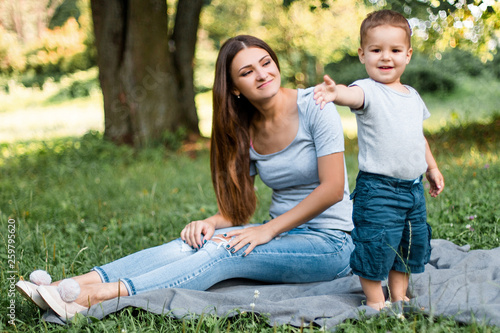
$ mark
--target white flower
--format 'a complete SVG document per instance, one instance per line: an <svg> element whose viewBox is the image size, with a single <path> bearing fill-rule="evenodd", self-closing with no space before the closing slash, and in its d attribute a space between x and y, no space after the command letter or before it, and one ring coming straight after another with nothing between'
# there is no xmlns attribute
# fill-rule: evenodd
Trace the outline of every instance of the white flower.
<svg viewBox="0 0 500 333"><path fill-rule="evenodd" d="M254 299L257 299L259 297L260 293L258 290L255 290L254 293Z"/></svg>
<svg viewBox="0 0 500 333"><path fill-rule="evenodd" d="M395 316L402 321L406 320L405 319L404 315L401 313L399 313Z"/></svg>
<svg viewBox="0 0 500 333"><path fill-rule="evenodd" d="M252 310L255 308L255 303L250 303L250 308L251 306Z"/></svg>
<svg viewBox="0 0 500 333"><path fill-rule="evenodd" d="M390 301L385 301L385 307L391 308L392 304Z"/></svg>

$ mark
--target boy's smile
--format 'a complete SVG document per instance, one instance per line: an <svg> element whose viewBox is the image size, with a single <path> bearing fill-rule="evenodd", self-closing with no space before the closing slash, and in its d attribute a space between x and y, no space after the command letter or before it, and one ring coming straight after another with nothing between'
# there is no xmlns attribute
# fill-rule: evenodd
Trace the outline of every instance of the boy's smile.
<svg viewBox="0 0 500 333"><path fill-rule="evenodd" d="M412 48L408 45L406 33L403 29L388 25L381 25L367 31L365 40L362 46L359 48L358 53L361 63L365 64L366 71L370 77L374 80L392 87L394 89L406 92L407 90L401 85L400 78L411 58L412 52Z"/></svg>

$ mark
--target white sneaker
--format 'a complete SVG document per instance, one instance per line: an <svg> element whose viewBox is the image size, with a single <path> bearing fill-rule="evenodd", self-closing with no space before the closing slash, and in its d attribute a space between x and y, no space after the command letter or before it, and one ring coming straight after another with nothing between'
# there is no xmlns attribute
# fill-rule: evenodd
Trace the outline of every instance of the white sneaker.
<svg viewBox="0 0 500 333"><path fill-rule="evenodd" d="M47 310L49 307L48 305L39 294L38 295L37 289L39 286L31 282L21 280L16 283L16 288L25 298L29 300L43 310Z"/></svg>
<svg viewBox="0 0 500 333"><path fill-rule="evenodd" d="M71 303L63 301L58 290L57 286L40 286L36 289L38 293L48 305L55 312L64 319L70 319L75 316L76 313L88 310L88 308L80 305L75 302L71 302Z"/></svg>

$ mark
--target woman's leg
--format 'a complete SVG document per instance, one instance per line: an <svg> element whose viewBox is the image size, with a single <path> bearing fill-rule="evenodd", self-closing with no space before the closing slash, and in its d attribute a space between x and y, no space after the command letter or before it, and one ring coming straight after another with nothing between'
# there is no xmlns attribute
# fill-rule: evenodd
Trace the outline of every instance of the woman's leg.
<svg viewBox="0 0 500 333"><path fill-rule="evenodd" d="M115 298L119 296L128 296L129 294L126 287L123 282L113 282L111 283L105 283L85 284L80 286L81 290L80 294L75 302L82 306L89 307L95 304L111 299Z"/></svg>
<svg viewBox="0 0 500 333"><path fill-rule="evenodd" d="M71 277L77 282L80 287L80 294L75 302L86 307L96 304L100 302L120 296L129 296L127 286L119 280L124 277L133 277L172 263L195 254L198 251L185 244L181 239L177 239L168 243L140 251L101 266L97 266L91 271L82 275ZM215 234L222 234L235 228L218 229ZM60 284L62 280L51 283L52 287Z"/></svg>
<svg viewBox="0 0 500 333"><path fill-rule="evenodd" d="M330 280L350 274L349 260L353 247L351 237L344 232L333 230L313 230L305 228L295 229L265 244L258 246L247 257L242 256L246 246L236 253L232 253L225 248L226 242L216 237L209 241L199 250L191 250L187 256L136 276L126 276L119 278L119 282L105 283L86 283L96 281L96 271L75 278L81 285L81 292L76 302L81 305L87 306L120 296L125 296L165 288L183 288L197 290L205 290L218 282L232 278L248 278L267 282L284 283L300 283ZM107 275L116 273L108 271L110 266L104 265ZM136 262L135 258L130 263Z"/></svg>
<svg viewBox="0 0 500 333"><path fill-rule="evenodd" d="M92 271L81 275L72 277L80 286L85 285L102 283L102 280L99 274L96 271ZM52 286L56 286L59 285L62 280L61 280L51 283Z"/></svg>
<svg viewBox="0 0 500 333"><path fill-rule="evenodd" d="M267 282L284 283L290 283L311 282L329 280L346 275L350 272L349 261L353 246L350 236L343 232L333 230L321 231L304 228L292 230L285 235L278 237L266 244L260 245L253 250L248 256L242 257L246 247L235 253L231 253L225 246L227 242L217 239L213 239L208 242L199 250L190 256L135 277L127 277L122 279L131 295L161 288L183 288L197 290L205 290L216 283L231 278L248 278Z"/></svg>

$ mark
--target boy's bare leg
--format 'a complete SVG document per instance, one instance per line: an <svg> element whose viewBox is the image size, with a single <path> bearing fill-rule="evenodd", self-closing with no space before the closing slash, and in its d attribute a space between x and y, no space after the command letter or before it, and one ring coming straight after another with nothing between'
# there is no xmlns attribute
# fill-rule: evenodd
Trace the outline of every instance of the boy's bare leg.
<svg viewBox="0 0 500 333"><path fill-rule="evenodd" d="M407 290L409 281L409 274L393 270L389 271L388 283L389 293L391 302L405 301L409 301L409 299L406 295Z"/></svg>
<svg viewBox="0 0 500 333"><path fill-rule="evenodd" d="M377 281L365 279L366 278L359 277L363 291L367 299L367 305L377 310L379 310L385 307L385 297L382 288L381 281Z"/></svg>

